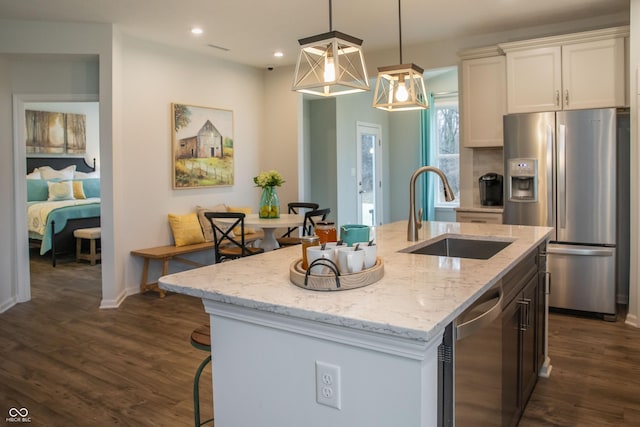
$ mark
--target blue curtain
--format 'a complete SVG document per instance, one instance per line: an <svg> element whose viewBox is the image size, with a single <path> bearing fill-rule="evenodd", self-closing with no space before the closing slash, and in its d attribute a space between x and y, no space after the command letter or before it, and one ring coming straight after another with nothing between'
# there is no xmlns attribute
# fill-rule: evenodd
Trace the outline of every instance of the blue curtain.
<svg viewBox="0 0 640 427"><path fill-rule="evenodd" d="M432 165L433 155L430 142L432 138L431 130L432 116L434 109L434 99L433 95L430 91L428 94L428 102L429 108L421 111L421 166L426 165ZM430 173L423 175L423 185L421 201L423 210L423 219L430 221L435 220L435 211L434 204L435 196L433 188L433 183L434 175Z"/></svg>

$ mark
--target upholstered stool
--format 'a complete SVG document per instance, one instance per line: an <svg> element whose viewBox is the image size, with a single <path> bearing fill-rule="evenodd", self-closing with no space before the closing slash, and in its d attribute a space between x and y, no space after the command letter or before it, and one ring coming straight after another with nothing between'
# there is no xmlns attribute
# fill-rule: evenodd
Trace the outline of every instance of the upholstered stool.
<svg viewBox="0 0 640 427"><path fill-rule="evenodd" d="M200 417L199 383L203 369L211 362L211 350L210 327L208 324L197 328L191 333L191 342L192 346L200 350L206 351L210 354L202 361L197 370L194 379L194 387L193 391L194 401L194 414L195 426L199 427L210 422L214 422L214 418L201 422Z"/></svg>
<svg viewBox="0 0 640 427"><path fill-rule="evenodd" d="M76 260L89 260L91 265L95 265L97 260L101 260L101 255L98 251L95 242L101 238L101 228L99 227L92 228L76 229L73 233L76 240ZM89 253L82 253L82 240L89 240Z"/></svg>

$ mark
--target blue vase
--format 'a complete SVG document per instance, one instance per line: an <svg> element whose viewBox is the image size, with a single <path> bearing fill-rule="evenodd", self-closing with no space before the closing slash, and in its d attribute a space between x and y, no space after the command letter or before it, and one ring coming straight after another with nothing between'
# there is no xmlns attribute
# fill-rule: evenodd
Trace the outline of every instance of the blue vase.
<svg viewBox="0 0 640 427"><path fill-rule="evenodd" d="M264 188L261 196L259 208L259 218L280 218L280 208L278 196L274 186Z"/></svg>

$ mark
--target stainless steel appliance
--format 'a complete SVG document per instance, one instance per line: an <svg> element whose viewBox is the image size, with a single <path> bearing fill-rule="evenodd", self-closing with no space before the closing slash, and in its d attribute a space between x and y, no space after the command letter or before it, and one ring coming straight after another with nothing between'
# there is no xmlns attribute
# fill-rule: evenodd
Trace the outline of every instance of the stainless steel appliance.
<svg viewBox="0 0 640 427"><path fill-rule="evenodd" d="M479 177L479 188L481 205L486 206L501 206L503 203L503 176L496 173L490 172Z"/></svg>
<svg viewBox="0 0 640 427"><path fill-rule="evenodd" d="M628 210L628 193L623 184L628 184L628 170L618 166L621 158L628 162L628 131L618 131L618 127L628 127L615 108L504 115L504 159L506 182L504 209L504 223L512 224L551 226L555 228L548 250L548 266L553 283L549 300L550 307L599 313L608 316L616 316L616 287L619 281L624 280L624 269L621 265L628 257L628 220L623 220L624 210Z"/></svg>
<svg viewBox="0 0 640 427"><path fill-rule="evenodd" d="M442 401L439 416L439 426L450 426L502 427L503 349L502 321L503 299L502 283L500 282L478 300L445 329L443 344L438 350L446 349L450 354L438 356L443 362L439 368Z"/></svg>

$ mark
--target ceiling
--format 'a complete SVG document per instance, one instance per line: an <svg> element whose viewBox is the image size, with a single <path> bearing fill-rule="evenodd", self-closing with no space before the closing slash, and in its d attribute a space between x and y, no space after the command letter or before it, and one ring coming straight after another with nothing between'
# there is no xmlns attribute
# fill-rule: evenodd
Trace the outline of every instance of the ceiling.
<svg viewBox="0 0 640 427"><path fill-rule="evenodd" d="M276 66L296 63L299 39L329 31L329 1L319 0L46 0L0 0L0 19L11 19L106 23L116 23L123 33L139 38L203 53L256 67ZM403 0L402 5L402 46L457 37L513 30L520 28L629 12L629 0ZM335 0L332 5L333 29L363 39L363 49L374 51L398 48L398 3L394 0ZM200 26L205 32L198 37L189 32L193 26ZM283 58L274 58L273 53L278 50L284 53ZM212 46L230 49L226 51Z"/></svg>

